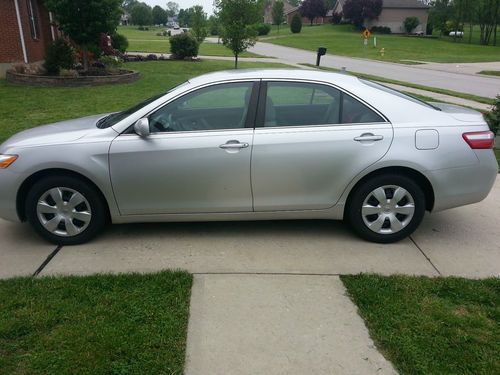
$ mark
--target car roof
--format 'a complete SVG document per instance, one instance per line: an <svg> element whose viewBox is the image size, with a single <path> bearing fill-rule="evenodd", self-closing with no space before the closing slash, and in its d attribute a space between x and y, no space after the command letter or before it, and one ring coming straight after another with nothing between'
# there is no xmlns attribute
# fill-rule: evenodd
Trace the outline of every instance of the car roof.
<svg viewBox="0 0 500 375"><path fill-rule="evenodd" d="M357 77L346 74L306 69L239 69L220 71L209 73L190 79L189 82L196 85L228 80L251 79L300 79L324 81L340 84L351 84L359 81Z"/></svg>

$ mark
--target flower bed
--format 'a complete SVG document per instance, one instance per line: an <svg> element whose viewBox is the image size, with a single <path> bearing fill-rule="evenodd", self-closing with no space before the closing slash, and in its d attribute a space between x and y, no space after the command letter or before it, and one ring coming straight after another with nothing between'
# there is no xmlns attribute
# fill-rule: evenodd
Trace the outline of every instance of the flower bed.
<svg viewBox="0 0 500 375"><path fill-rule="evenodd" d="M11 83L28 86L47 87L71 87L92 86L112 84L121 84L134 82L140 78L140 74L136 71L120 69L117 73L97 76L86 76L82 75L74 76L57 76L39 75L18 73L18 72L11 70L6 73L6 80Z"/></svg>

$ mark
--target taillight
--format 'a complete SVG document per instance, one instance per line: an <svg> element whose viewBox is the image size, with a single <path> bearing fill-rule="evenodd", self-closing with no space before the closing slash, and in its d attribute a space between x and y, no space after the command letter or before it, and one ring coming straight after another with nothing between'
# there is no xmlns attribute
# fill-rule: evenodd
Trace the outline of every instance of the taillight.
<svg viewBox="0 0 500 375"><path fill-rule="evenodd" d="M494 144L494 133L491 131L482 131L478 132L473 132L463 133L462 136L463 138L472 149L492 149Z"/></svg>

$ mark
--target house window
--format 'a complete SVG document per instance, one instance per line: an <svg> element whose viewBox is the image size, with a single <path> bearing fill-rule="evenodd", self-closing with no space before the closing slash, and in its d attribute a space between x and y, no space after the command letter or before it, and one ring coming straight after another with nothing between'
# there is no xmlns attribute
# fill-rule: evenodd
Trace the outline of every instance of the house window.
<svg viewBox="0 0 500 375"><path fill-rule="evenodd" d="M36 40L37 38L38 40L40 35L39 24L38 11L36 1L32 0L27 0L27 5L29 21L30 29L32 38Z"/></svg>

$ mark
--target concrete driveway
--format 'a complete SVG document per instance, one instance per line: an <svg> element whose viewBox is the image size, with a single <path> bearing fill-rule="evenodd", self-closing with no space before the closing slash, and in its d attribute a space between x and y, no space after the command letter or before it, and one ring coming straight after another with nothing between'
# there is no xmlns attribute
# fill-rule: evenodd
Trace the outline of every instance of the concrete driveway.
<svg viewBox="0 0 500 375"><path fill-rule="evenodd" d="M500 180L498 180L490 196L481 203L426 216L421 227L411 238L393 245L382 245L365 242L355 237L342 222L312 221L180 223L120 225L112 226L100 237L88 244L78 246L58 248L39 239L26 224L0 222L0 278L31 274L38 271L41 275L62 274L87 274L103 272L147 272L170 268L181 268L196 274L229 273L332 275L371 272L384 274L445 275L476 277L500 276L500 241L498 220L500 211Z"/></svg>

